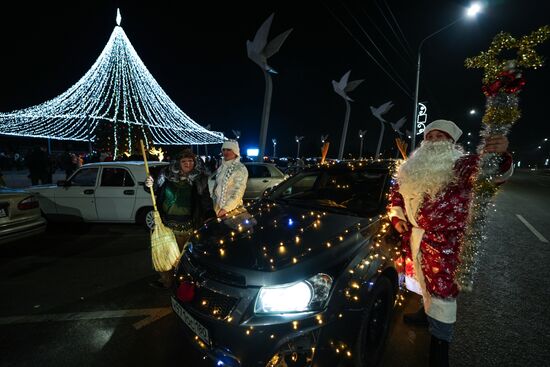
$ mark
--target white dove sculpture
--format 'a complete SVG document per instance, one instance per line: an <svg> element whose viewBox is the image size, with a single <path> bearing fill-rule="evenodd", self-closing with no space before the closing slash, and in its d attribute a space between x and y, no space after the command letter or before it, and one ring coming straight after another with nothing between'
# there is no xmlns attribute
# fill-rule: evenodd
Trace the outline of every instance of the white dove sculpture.
<svg viewBox="0 0 550 367"><path fill-rule="evenodd" d="M329 136L328 134L326 135L321 135L321 142L324 143L325 143L326 139L327 140Z"/></svg>
<svg viewBox="0 0 550 367"><path fill-rule="evenodd" d="M259 142L259 153L258 157L263 157L265 154L265 150L269 121L269 117L271 105L272 87L272 79L270 73L277 73L271 66L267 64L267 59L277 53L292 30L292 28L278 35L268 43L267 40L274 14L271 14L268 18L260 27L257 31L252 41L247 41L247 56L262 69L266 84L261 122Z"/></svg>
<svg viewBox="0 0 550 367"><path fill-rule="evenodd" d="M392 127L393 130L401 136L403 135L403 132L400 131L406 121L406 119L407 118L403 117L398 120L398 121L394 123L390 123Z"/></svg>
<svg viewBox="0 0 550 367"><path fill-rule="evenodd" d="M393 106L393 101L389 101L376 108L372 106L370 106L371 111L374 117L375 116L380 122L381 126L381 130L377 147L375 158L379 158L380 151L383 138L383 136L385 128L384 122L386 122L386 120L381 116L387 113Z"/></svg>
<svg viewBox="0 0 550 367"><path fill-rule="evenodd" d="M335 92L343 98L346 104L346 112L343 127L341 139L338 156L339 161L343 159L344 149L346 140L350 114L350 101L354 101L346 94L357 88L363 81L363 79L349 82L348 80L351 72L350 70L345 73L339 81L332 80L332 85Z"/></svg>
<svg viewBox="0 0 550 367"><path fill-rule="evenodd" d="M277 53L288 36L292 32L292 28L280 34L268 43L267 40L274 15L273 12L257 31L253 40L251 41L247 40L247 51L248 57L264 70L275 74L276 72L272 67L267 64L267 59Z"/></svg>
<svg viewBox="0 0 550 367"><path fill-rule="evenodd" d="M346 93L352 91L364 81L363 79L349 82L348 81L351 71L350 69L348 72L343 75L339 82L332 80L332 83L334 91L348 101L354 101Z"/></svg>
<svg viewBox="0 0 550 367"><path fill-rule="evenodd" d="M389 101L376 108L372 106L370 106L371 111L372 113L378 120L382 122L386 122L386 120L381 116L387 113L393 106L393 101Z"/></svg>

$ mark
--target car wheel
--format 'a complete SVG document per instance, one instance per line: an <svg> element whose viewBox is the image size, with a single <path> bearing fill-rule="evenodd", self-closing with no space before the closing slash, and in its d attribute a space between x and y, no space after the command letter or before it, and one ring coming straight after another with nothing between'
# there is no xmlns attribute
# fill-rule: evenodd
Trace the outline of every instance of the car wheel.
<svg viewBox="0 0 550 367"><path fill-rule="evenodd" d="M374 286L369 292L367 296L366 307L361 319L361 324L355 348L355 366L360 367L372 367L378 365L384 352L384 348L388 333L394 302L394 289L389 279L385 277L380 277L376 282Z"/></svg>
<svg viewBox="0 0 550 367"><path fill-rule="evenodd" d="M136 223L142 225L149 230L153 229L154 225L154 214L153 216L154 211L152 207L144 207L139 210L136 216Z"/></svg>

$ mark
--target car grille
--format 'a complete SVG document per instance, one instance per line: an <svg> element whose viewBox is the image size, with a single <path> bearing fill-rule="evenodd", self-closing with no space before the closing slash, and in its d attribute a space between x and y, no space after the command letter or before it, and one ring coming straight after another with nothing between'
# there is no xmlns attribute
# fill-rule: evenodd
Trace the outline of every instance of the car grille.
<svg viewBox="0 0 550 367"><path fill-rule="evenodd" d="M230 297L203 287L197 287L195 291L195 297L189 304L189 306L201 314L207 315L211 317L223 319L227 317L233 309L237 303L238 299L233 297Z"/></svg>
<svg viewBox="0 0 550 367"><path fill-rule="evenodd" d="M214 267L199 261L195 258L191 258L189 255L184 256L186 264L185 265L186 270L190 270L193 269L192 273L197 273L201 274L201 277L211 279L225 284L238 286L241 287L246 287L246 279L243 275L239 274L223 269Z"/></svg>

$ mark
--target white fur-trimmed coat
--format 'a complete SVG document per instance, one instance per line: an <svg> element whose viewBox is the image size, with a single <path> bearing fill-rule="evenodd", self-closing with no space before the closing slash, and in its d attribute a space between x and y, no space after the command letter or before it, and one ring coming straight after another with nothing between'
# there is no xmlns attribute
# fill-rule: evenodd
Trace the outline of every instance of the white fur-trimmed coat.
<svg viewBox="0 0 550 367"><path fill-rule="evenodd" d="M215 173L209 178L209 187L214 206L215 213L222 209L229 212L243 205L243 197L246 189L248 177L248 171L244 164L243 165L238 158L231 161L222 161L222 163Z"/></svg>

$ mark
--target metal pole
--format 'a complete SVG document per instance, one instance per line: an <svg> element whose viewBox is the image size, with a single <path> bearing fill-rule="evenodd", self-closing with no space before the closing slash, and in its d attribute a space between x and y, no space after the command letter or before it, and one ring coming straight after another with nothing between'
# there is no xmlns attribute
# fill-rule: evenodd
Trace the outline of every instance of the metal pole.
<svg viewBox="0 0 550 367"><path fill-rule="evenodd" d="M274 144L273 147L273 157L275 158L277 157L276 152L276 144Z"/></svg>
<svg viewBox="0 0 550 367"><path fill-rule="evenodd" d="M359 159L363 158L362 157L363 147L363 137L361 137L360 140L360 148Z"/></svg>
<svg viewBox="0 0 550 367"><path fill-rule="evenodd" d="M297 143L297 158L299 158L300 146L300 140L298 140Z"/></svg>
<svg viewBox="0 0 550 367"><path fill-rule="evenodd" d="M348 100L345 100L346 104L346 111L343 129L340 146L339 150L338 159L341 160L343 159L344 148L346 140L347 131L349 122L350 112L350 105Z"/></svg>
<svg viewBox="0 0 550 367"><path fill-rule="evenodd" d="M421 64L421 50L422 42L418 49L417 63L416 80L415 94L414 103L414 112L412 121L413 127L412 134L411 147L411 151L415 150L416 142L417 125L418 105L419 83L420 72Z"/></svg>
<svg viewBox="0 0 550 367"><path fill-rule="evenodd" d="M264 104L263 109L261 125L260 136L260 145L258 159L262 162L265 154L265 150L267 135L270 111L272 92L272 79L270 75L267 71L263 70L266 85L265 86Z"/></svg>
<svg viewBox="0 0 550 367"><path fill-rule="evenodd" d="M380 150L384 132L385 130L385 126L383 122L381 121L380 120L381 126L381 130L380 134L377 148L376 152L375 159L378 159L379 157Z"/></svg>
<svg viewBox="0 0 550 367"><path fill-rule="evenodd" d="M426 37L421 41L418 47L417 60L416 83L415 89L414 108L414 113L412 121L413 127L413 133L411 141L411 151L415 150L416 143L416 139L418 107L419 81L420 72L421 64L421 49L425 41L460 21L464 17L459 17L459 18L445 26L437 30Z"/></svg>

